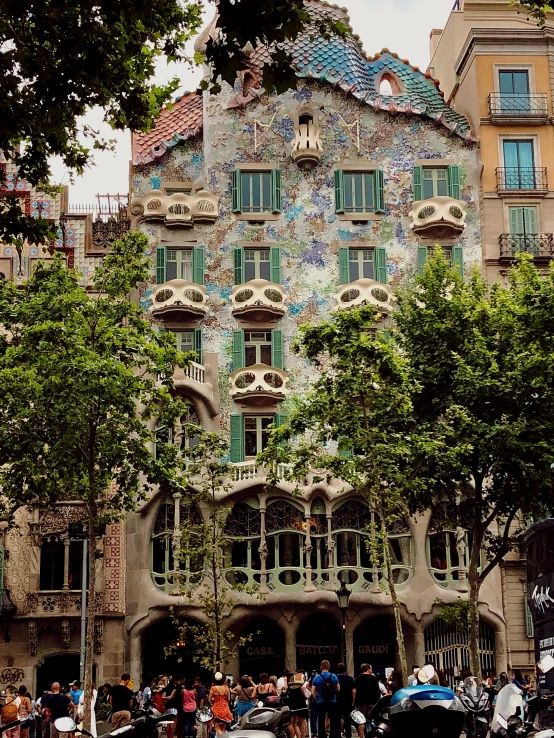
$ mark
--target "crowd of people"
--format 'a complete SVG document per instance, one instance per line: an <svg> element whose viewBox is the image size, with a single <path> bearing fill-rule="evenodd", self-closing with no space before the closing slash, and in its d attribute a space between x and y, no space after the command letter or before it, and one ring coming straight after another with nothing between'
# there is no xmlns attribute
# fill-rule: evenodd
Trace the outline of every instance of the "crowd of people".
<svg viewBox="0 0 554 738"><path fill-rule="evenodd" d="M272 706L288 705L291 716L288 738L305 738L310 734L322 738L352 738L351 711L357 708L366 718L382 695L393 694L403 686L400 675L392 669L385 680L374 674L370 664L362 664L358 677L349 676L345 664L339 664L335 673L331 671L330 662L323 660L319 672L315 671L309 677L303 670L283 671L279 677L263 673L257 681L245 674L236 682L217 671L208 688L199 676L195 678L162 675L147 685L144 681L135 692L130 674L123 673L118 684L105 684L93 692L91 706L91 732L96 737L96 721L110 722L109 730L114 730L130 722L133 710L152 706L162 713L171 712L175 717L166 727L166 738L206 738L225 731L232 722L240 719L260 701ZM4 738L60 738L54 722L60 717L73 717L78 723L84 713L84 694L79 681L75 681L67 688L54 681L35 701L24 684L17 689L6 690L5 703L0 710L0 725L20 720L20 725L4 732ZM525 699L533 694L531 678L516 670L511 680L506 673L483 675L482 685L489 695L491 710L500 690L511 681L521 689ZM210 724L196 724L197 710L209 706L214 718ZM437 670L432 683L447 686L444 674ZM408 680L409 685L416 684L419 666L414 665ZM358 726L359 738L363 738L363 726Z"/></svg>

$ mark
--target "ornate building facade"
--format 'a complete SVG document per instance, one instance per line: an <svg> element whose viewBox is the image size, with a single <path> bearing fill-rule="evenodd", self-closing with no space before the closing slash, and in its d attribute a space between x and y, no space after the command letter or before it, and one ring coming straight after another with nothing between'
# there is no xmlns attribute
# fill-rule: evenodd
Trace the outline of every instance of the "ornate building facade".
<svg viewBox="0 0 554 738"><path fill-rule="evenodd" d="M385 316L391 308L393 287L417 274L438 242L462 276L481 266L480 155L469 121L446 104L437 80L387 50L368 58L351 31L344 40L302 36L289 46L298 74L297 88L278 95L265 95L259 84L264 52L254 51L233 89L225 85L220 94L184 93L160 118L152 132L134 137L129 217L148 236L153 277L136 298L159 327L174 332L180 349L197 351L197 362L175 374L175 391L188 401L190 421L229 436L233 483L224 505L230 509L225 531L235 539L227 552L224 576L229 583L257 585L262 598L242 593L227 623L236 635L255 633L226 669L234 674L316 667L325 654L335 666L341 654L341 619L335 591L343 581L352 591L346 622L347 657L350 669L370 660L378 672L396 664L395 639L390 597L360 535L371 514L354 491L344 493L342 484L306 481L299 497L285 481L268 488L265 470L256 463L256 454L264 448L269 426L286 414L288 400L311 383L311 369L289 349L299 326L366 301L375 304ZM163 649L175 639L171 615L202 621L204 613L177 590L173 544L179 532L181 501L157 493L123 523L112 525L98 545L105 555L98 563L97 583L102 594L95 658L98 681L112 680L125 668L135 677L151 677L169 668ZM42 662L76 653L78 598L71 565L78 552L63 526L38 517L19 533L5 535L6 581L19 608L10 630L13 639L0 653L0 667L24 669L27 685L39 686ZM388 535L410 662L431 658L453 678L468 664L463 639L439 622L437 599L450 603L467 592L466 572L470 542L464 530L444 530L437 513L399 522ZM506 621L500 573L489 575L481 594L483 667L498 670L507 668ZM348 22L344 10L311 0L306 1L315 15L329 14ZM76 264L88 264L84 239L75 239ZM42 577L42 559L61 562L50 577ZM214 28L213 23L197 40L199 51ZM194 670L185 650L180 670Z"/></svg>

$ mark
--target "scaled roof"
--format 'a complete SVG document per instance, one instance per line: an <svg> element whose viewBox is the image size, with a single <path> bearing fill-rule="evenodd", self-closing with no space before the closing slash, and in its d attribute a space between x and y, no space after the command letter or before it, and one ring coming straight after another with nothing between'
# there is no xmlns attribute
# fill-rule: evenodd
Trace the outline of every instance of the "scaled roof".
<svg viewBox="0 0 554 738"><path fill-rule="evenodd" d="M299 77L324 81L352 96L363 104L368 104L376 110L416 115L430 119L469 143L475 140L469 123L466 118L449 107L443 98L438 82L409 63L385 49L374 57L366 57L358 37L352 33L346 9L317 0L304 0L315 21L327 15L344 23L350 30L345 39L333 36L329 40L315 34L309 28L294 40L286 43L285 47L291 55ZM164 109L155 127L147 134L134 134L133 139L133 164L146 164L160 158L167 150L199 133L202 129L202 96L192 93L177 100L170 111ZM229 103L229 107L245 106L261 94L260 83L263 65L271 59L266 46L259 46L251 53L249 69L256 83L246 91L238 90ZM379 85L383 76L391 81L395 94L389 96L379 95Z"/></svg>

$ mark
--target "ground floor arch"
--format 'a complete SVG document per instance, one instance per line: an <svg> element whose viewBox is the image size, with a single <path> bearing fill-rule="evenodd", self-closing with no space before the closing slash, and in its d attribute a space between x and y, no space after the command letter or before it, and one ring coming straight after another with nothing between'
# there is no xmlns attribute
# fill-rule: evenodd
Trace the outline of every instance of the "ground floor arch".
<svg viewBox="0 0 554 738"><path fill-rule="evenodd" d="M442 672L447 683L452 687L457 678L470 676L469 661L468 631L457 629L455 625L447 624L438 618L425 628L425 659L434 664L435 668ZM481 619L479 623L479 646L481 670L483 674L489 674L496 673L495 642L496 636L494 627Z"/></svg>
<svg viewBox="0 0 554 738"><path fill-rule="evenodd" d="M297 629L296 638L296 666L309 674L314 670L318 670L322 659L330 661L332 669L336 670L337 665L341 660L341 629L336 618L327 612L317 611L304 618Z"/></svg>
<svg viewBox="0 0 554 738"><path fill-rule="evenodd" d="M80 672L80 658L78 653L65 653L45 656L36 667L36 687L37 695L40 696L54 681L58 681L62 686L69 688L70 683L79 678Z"/></svg>
<svg viewBox="0 0 554 738"><path fill-rule="evenodd" d="M192 636L184 637L176 622L169 616L154 623L142 632L142 677L147 683L162 673L173 676L180 675L188 677L202 676L203 680L208 679L210 674L206 668L201 666L195 658L197 654ZM196 621L189 619L181 619L180 622L198 625Z"/></svg>
<svg viewBox="0 0 554 738"><path fill-rule="evenodd" d="M353 634L354 673L358 674L363 663L371 664L373 671L384 678L387 668L395 668L396 658L396 630L393 615L377 615L368 618L358 625Z"/></svg>
<svg viewBox="0 0 554 738"><path fill-rule="evenodd" d="M282 629L272 620L266 617L258 617L248 623L240 632L240 638L246 641L239 647L240 669L240 674L252 676L254 681L258 682L260 674L265 672L269 675L280 676L285 666L285 635Z"/></svg>

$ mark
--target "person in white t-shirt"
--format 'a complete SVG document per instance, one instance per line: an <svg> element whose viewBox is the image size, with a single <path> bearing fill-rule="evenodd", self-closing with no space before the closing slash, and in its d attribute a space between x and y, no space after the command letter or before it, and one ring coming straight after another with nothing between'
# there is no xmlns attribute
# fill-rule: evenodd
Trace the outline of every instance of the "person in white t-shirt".
<svg viewBox="0 0 554 738"><path fill-rule="evenodd" d="M288 685L288 672L285 670L282 675L277 681L277 693L279 697L282 692L286 690Z"/></svg>
<svg viewBox="0 0 554 738"><path fill-rule="evenodd" d="M93 691L91 701L91 720L90 731L93 737L93 738L97 738L96 718L95 711L95 707L97 696L97 691L93 686ZM82 721L84 716L84 690L80 696L77 711L77 715L78 721Z"/></svg>

